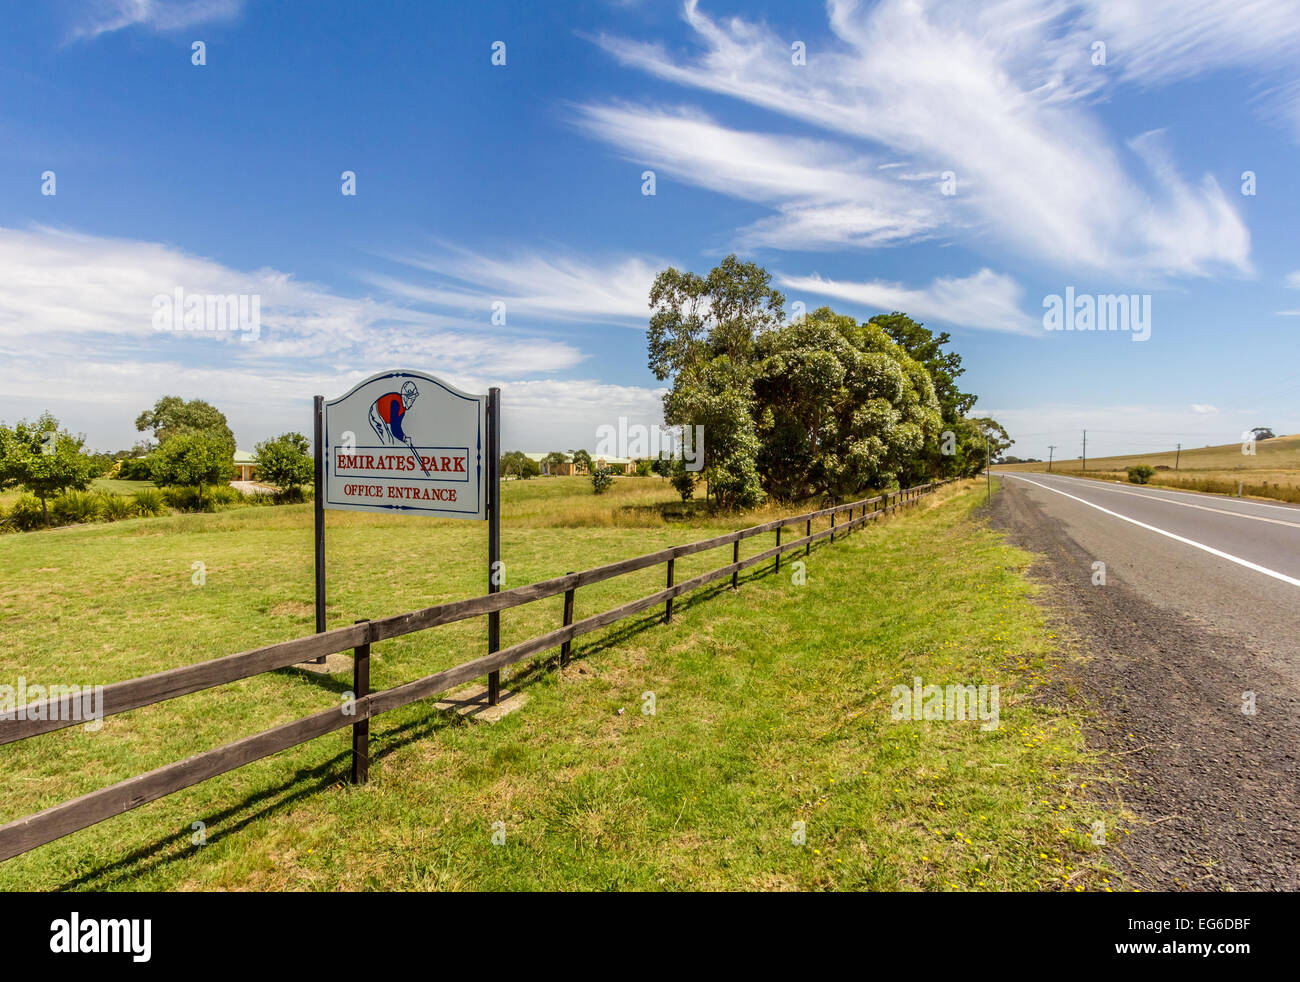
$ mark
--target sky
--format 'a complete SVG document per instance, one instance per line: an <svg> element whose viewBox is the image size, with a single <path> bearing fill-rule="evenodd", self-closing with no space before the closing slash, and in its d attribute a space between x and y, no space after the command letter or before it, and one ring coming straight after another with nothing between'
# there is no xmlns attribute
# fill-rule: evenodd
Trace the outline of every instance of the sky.
<svg viewBox="0 0 1300 982"><path fill-rule="evenodd" d="M531 451L596 447L599 426L659 421L663 385L647 368L648 287L667 265L704 273L731 251L768 269L791 314L825 305L861 319L898 309L953 338L976 409L1006 425L1018 456L1076 458L1086 428L1089 456L1232 442L1253 425L1300 433L1300 20L1294 0L905 0L806 2L284 3L255 0L55 0L6 6L0 44L0 421L52 413L97 450L131 447L136 415L165 393L209 400L227 413L241 449L289 429L310 433L312 395L336 396L381 369L418 368L472 392L502 387L504 445ZM176 294L257 298L256 331L161 330L158 315ZM1077 304L1123 294L1148 316L1102 331L1048 330L1055 296Z"/></svg>

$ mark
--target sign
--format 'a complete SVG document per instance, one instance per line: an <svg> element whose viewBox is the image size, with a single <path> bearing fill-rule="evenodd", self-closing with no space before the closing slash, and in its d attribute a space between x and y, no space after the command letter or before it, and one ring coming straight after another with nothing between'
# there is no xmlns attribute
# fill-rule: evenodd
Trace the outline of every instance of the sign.
<svg viewBox="0 0 1300 982"><path fill-rule="evenodd" d="M488 510L487 465L489 457L487 408L488 396L467 394L430 375L416 371L388 371L365 379L340 398L324 403L324 508L377 512L393 512L484 520Z"/></svg>

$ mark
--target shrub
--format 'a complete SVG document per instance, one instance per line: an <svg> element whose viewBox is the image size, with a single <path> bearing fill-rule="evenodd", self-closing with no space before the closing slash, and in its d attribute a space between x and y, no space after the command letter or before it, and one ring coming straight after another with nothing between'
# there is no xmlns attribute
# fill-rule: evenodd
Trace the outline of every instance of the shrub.
<svg viewBox="0 0 1300 982"><path fill-rule="evenodd" d="M97 494L81 491L69 491L54 499L50 506L51 514L59 524L78 524L93 521L100 517L100 506Z"/></svg>
<svg viewBox="0 0 1300 982"><path fill-rule="evenodd" d="M598 466L593 469L591 473L591 481L595 495L604 493L613 482L613 475L611 471L608 467Z"/></svg>
<svg viewBox="0 0 1300 982"><path fill-rule="evenodd" d="M23 494L15 502L6 519L6 523L12 528L18 531L28 531L45 527L45 520L40 501L36 496L29 494ZM50 524L54 524L53 517Z"/></svg>
<svg viewBox="0 0 1300 982"><path fill-rule="evenodd" d="M132 498L135 510L142 516L154 516L163 514L167 507L167 502L163 492L155 488L146 488L134 492Z"/></svg>
<svg viewBox="0 0 1300 982"><path fill-rule="evenodd" d="M116 476L123 480L134 480L147 481L151 479L151 463L148 457L126 459L121 462Z"/></svg>
<svg viewBox="0 0 1300 982"><path fill-rule="evenodd" d="M168 486L163 489L162 494L167 505L179 511L186 512L192 512L199 511L201 507L207 510L212 510L212 500L203 501L200 497L198 488L191 486Z"/></svg>
<svg viewBox="0 0 1300 982"><path fill-rule="evenodd" d="M1147 484L1155 472L1154 468L1148 465L1134 465L1126 468L1129 482L1137 484Z"/></svg>
<svg viewBox="0 0 1300 982"><path fill-rule="evenodd" d="M206 497L210 497L211 503L218 507L227 507L245 502L246 496L236 489L227 485L218 485L210 491ZM205 499L205 505L210 503Z"/></svg>
<svg viewBox="0 0 1300 982"><path fill-rule="evenodd" d="M137 511L136 504L131 498L108 491L100 491L95 495L101 517L106 521L117 521L134 517Z"/></svg>

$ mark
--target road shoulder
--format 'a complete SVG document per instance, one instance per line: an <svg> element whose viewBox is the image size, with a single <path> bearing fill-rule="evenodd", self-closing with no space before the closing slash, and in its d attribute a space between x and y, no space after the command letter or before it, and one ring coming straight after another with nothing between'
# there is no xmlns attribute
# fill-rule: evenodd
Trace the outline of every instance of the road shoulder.
<svg viewBox="0 0 1300 982"><path fill-rule="evenodd" d="M1089 704L1093 725L1087 733L1089 747L1112 760L1117 779L1109 785L1120 804L1134 814L1134 828L1121 842L1111 842L1129 879L1147 889L1251 890L1300 888L1300 822L1297 818L1300 701L1292 683L1267 668L1245 640L1216 630L1147 600L1139 592L1118 581L1099 589L1090 582L1092 557L1076 544L1062 524L1035 505L1018 482L1004 482L990 511L991 523L1016 545L1040 557L1029 574L1041 587L1039 599L1061 636L1074 639L1077 657L1068 664L1065 685ZM1242 713L1242 693L1256 691L1259 710L1254 716Z"/></svg>

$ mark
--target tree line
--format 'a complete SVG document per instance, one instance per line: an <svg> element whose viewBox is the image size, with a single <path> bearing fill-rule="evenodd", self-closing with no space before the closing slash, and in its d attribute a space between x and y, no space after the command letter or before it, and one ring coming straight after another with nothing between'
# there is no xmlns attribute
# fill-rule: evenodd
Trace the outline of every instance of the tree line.
<svg viewBox="0 0 1300 982"><path fill-rule="evenodd" d="M706 275L669 268L658 274L650 293L649 366L655 377L671 386L664 398L664 420L669 425L704 425L703 479L717 507L751 509L767 497L789 502L819 495L840 499L865 489L912 485L940 477L973 476L1014 442L994 419L968 415L977 398L956 385L964 370L946 332L937 335L901 312L882 314L861 323L826 306L787 322L784 295L770 286L770 273L731 254ZM678 467L673 480L687 498L694 475Z"/></svg>

